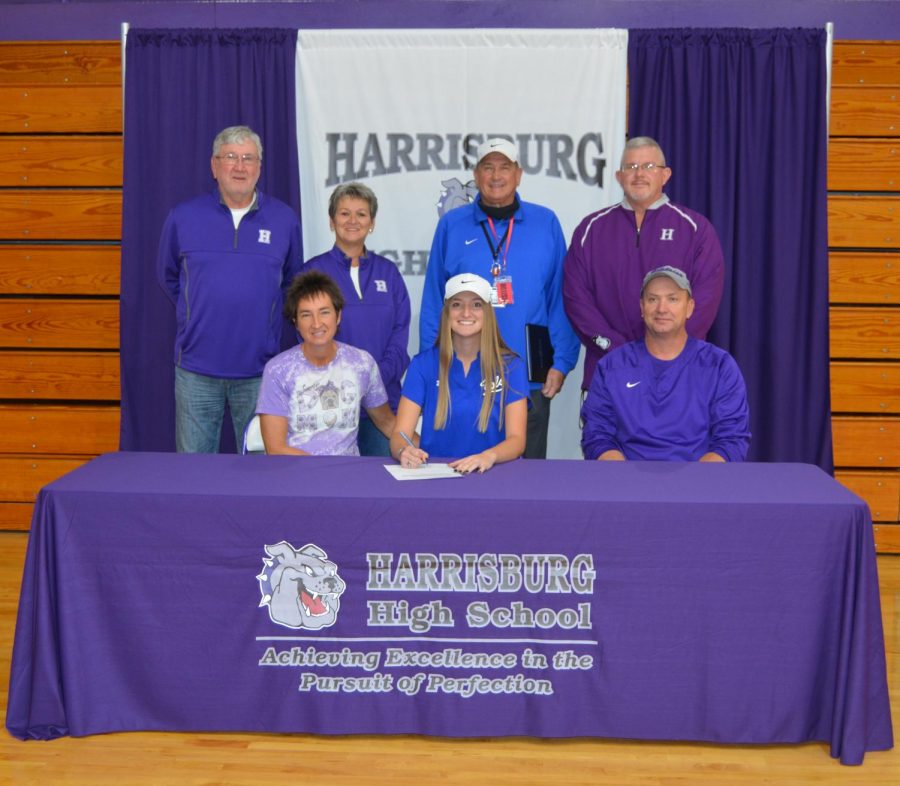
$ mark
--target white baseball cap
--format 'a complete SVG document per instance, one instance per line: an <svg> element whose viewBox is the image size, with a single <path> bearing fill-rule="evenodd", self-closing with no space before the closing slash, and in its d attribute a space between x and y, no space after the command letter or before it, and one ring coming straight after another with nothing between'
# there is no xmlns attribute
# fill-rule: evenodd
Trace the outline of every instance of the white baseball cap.
<svg viewBox="0 0 900 786"><path fill-rule="evenodd" d="M492 153L500 153L513 163L518 164L518 153L515 144L507 139L501 138L491 138L482 143L477 150L477 163L479 163L488 155Z"/></svg>
<svg viewBox="0 0 900 786"><path fill-rule="evenodd" d="M452 277L446 282L445 289L445 301L462 292L471 292L477 295L487 303L491 303L491 286L489 282L483 278L477 275L469 273L463 273Z"/></svg>

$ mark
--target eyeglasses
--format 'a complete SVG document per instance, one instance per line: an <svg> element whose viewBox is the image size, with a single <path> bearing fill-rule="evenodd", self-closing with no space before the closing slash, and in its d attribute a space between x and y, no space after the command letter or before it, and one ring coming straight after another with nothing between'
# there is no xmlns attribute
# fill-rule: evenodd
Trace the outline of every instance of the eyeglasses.
<svg viewBox="0 0 900 786"><path fill-rule="evenodd" d="M626 172L635 172L639 169L649 173L666 168L666 166L661 164L657 164L653 162L645 162L640 164L636 163L629 163L621 165L621 171Z"/></svg>
<svg viewBox="0 0 900 786"><path fill-rule="evenodd" d="M234 153L227 153L227 154L215 156L216 158L231 166L236 166L239 162L248 167L254 166L260 162L260 158L256 155L252 154L248 154L238 155Z"/></svg>

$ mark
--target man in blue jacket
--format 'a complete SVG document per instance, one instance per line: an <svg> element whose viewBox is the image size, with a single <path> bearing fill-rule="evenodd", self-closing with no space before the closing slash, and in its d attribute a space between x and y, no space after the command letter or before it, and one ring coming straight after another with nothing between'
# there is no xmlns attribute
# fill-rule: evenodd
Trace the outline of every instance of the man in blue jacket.
<svg viewBox="0 0 900 786"><path fill-rule="evenodd" d="M566 375L576 365L580 346L564 311L562 296L562 262L566 252L565 240L557 216L548 208L519 200L517 190L522 176L516 145L505 139L493 137L479 146L474 177L479 194L474 202L458 207L443 215L436 228L425 276L419 328L422 352L434 345L437 335L446 281L459 273L474 273L491 282L494 310L503 339L521 358L526 359L526 324L547 326L553 351L553 363L545 382L532 381L525 458L545 458L546 454L550 401L561 389Z"/></svg>
<svg viewBox="0 0 900 786"><path fill-rule="evenodd" d="M161 234L157 264L158 279L175 306L177 326L175 348L176 449L180 452L217 452L226 403L230 411L237 445L242 445L244 428L254 414L262 372L266 362L280 350L283 293L302 266L299 218L285 203L256 191L263 153L260 137L247 126L233 126L220 131L213 143L211 169L218 186L208 193L176 206L168 215Z"/></svg>
<svg viewBox="0 0 900 786"><path fill-rule="evenodd" d="M604 460L664 460L720 462L745 460L749 444L749 413L744 380L734 359L724 350L688 335L685 324L695 309L691 284L684 272L668 265L649 271L643 280L640 305L646 336L609 352L597 364L581 413L584 423L582 445L585 458Z"/></svg>

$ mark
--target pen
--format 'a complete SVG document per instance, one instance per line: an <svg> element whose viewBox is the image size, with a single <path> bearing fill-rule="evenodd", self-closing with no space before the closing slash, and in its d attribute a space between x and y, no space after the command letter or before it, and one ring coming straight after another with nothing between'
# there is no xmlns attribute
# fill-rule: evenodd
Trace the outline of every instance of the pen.
<svg viewBox="0 0 900 786"><path fill-rule="evenodd" d="M412 440L402 431L398 431L401 437L410 447L414 448L416 447ZM427 460L423 460L422 463L423 465L427 464Z"/></svg>

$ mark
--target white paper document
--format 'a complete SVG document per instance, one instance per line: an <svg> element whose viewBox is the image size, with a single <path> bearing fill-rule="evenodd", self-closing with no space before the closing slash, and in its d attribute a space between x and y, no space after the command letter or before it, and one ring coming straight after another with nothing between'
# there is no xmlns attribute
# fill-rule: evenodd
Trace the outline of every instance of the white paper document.
<svg viewBox="0 0 900 786"><path fill-rule="evenodd" d="M457 478L462 477L462 474L457 472L445 463L428 463L417 468L405 468L397 464L384 465L385 469L397 480L423 480L441 478Z"/></svg>

